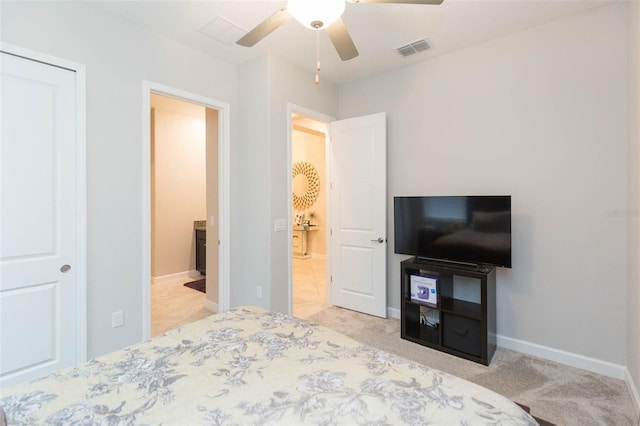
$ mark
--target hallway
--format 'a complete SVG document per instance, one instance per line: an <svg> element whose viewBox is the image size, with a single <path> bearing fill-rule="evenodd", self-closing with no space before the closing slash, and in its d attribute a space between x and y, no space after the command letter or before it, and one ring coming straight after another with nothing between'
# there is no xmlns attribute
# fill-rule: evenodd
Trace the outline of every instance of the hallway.
<svg viewBox="0 0 640 426"><path fill-rule="evenodd" d="M305 259L299 259L293 258L293 316L301 318L307 318L326 308L327 307L326 300L326 260L313 258Z"/></svg>

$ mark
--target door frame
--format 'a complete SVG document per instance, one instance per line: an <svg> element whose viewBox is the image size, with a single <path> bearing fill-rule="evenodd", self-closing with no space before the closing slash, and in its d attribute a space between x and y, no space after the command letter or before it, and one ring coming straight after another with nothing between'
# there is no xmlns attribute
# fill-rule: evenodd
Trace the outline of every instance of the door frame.
<svg viewBox="0 0 640 426"><path fill-rule="evenodd" d="M143 121L142 150L142 199L142 267L142 335L144 340L149 339L151 332L151 181L151 153L150 148L151 126L151 94L153 93L201 105L218 111L218 206L217 219L219 234L219 252L218 259L219 265L218 284L218 312L224 312L230 308L230 158L230 104L151 81L144 80L142 86L142 117Z"/></svg>
<svg viewBox="0 0 640 426"><path fill-rule="evenodd" d="M293 201L292 192L293 181L292 174L292 150L293 124L291 119L292 113L303 115L317 121L326 123L327 129L325 136L325 160L326 178L325 187L328 190L331 181L330 170L330 123L336 120L336 118L292 103L287 103L287 203L289 215L287 231L289 243L287 247L288 283L288 303L289 315L293 315L293 250L291 242L293 237L292 205ZM326 234L326 258L328 263L331 258L330 245L330 235L329 231L331 227L330 204L330 197L326 197L326 221L327 225L325 230ZM328 305L332 305L330 286L330 276L328 269L325 277L326 283L326 300Z"/></svg>
<svg viewBox="0 0 640 426"><path fill-rule="evenodd" d="M72 71L76 76L75 87L76 91L75 106L76 130L75 165L76 198L75 203L76 227L76 263L74 267L76 279L77 304L75 308L77 333L76 342L76 363L80 364L87 360L88 345L87 332L87 232L86 145L86 65L70 61L35 51L4 42L0 42L0 50L5 53Z"/></svg>

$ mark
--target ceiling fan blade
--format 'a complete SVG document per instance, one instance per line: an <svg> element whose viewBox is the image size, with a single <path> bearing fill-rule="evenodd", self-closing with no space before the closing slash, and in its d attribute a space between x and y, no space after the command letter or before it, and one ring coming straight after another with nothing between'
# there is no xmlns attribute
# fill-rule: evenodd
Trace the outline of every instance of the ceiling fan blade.
<svg viewBox="0 0 640 426"><path fill-rule="evenodd" d="M344 23L341 18L339 18L328 27L325 30L341 59L345 61L352 59L358 56L359 54L352 40Z"/></svg>
<svg viewBox="0 0 640 426"><path fill-rule="evenodd" d="M401 4L416 4L433 5L437 5L441 4L444 0L347 0L353 3L378 3Z"/></svg>
<svg viewBox="0 0 640 426"><path fill-rule="evenodd" d="M242 46L249 47L254 45L276 29L290 20L292 17L286 7L284 7L271 15L241 38L235 43Z"/></svg>

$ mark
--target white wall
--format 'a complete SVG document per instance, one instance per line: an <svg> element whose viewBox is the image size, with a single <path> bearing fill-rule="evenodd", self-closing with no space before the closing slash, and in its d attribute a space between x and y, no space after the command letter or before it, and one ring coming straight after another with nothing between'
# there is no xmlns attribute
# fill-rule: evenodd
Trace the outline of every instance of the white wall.
<svg viewBox="0 0 640 426"><path fill-rule="evenodd" d="M237 72L236 67L135 27L96 9L84 2L2 2L0 33L2 41L87 65L87 83L88 297L88 357L94 357L139 341L142 337L142 288L150 283L142 283L142 165L142 80L149 80L182 90L233 104L237 95ZM125 327L111 328L111 312L124 309Z"/></svg>
<svg viewBox="0 0 640 426"><path fill-rule="evenodd" d="M629 381L636 403L636 407L640 413L640 337L640 2L631 2L629 9L629 22L630 26L629 43L629 184L629 238L628 269L629 279L627 301L627 366L629 374Z"/></svg>
<svg viewBox="0 0 640 426"><path fill-rule="evenodd" d="M234 293L231 304L254 304L282 312L289 312L289 247L291 243L289 232L274 232L274 220L283 219L291 223L291 203L287 184L291 169L291 159L288 151L287 104L291 103L330 116L336 116L338 108L338 94L336 86L326 79L318 85L314 85L314 75L290 65L275 57L268 57L242 65L239 70L239 106L243 113L240 119L237 145L236 182L238 191L243 191L243 200L237 199L237 221L231 229L237 244L232 250L232 268L234 272ZM259 285L262 289L262 299L257 298L256 289Z"/></svg>
<svg viewBox="0 0 640 426"><path fill-rule="evenodd" d="M393 241L393 195L511 194L513 206L513 269L499 269L497 296L497 331L500 335L621 365L626 363L626 219L606 216L606 211L627 209L626 123L627 119L627 21L625 4L615 4L585 14L555 22L429 60L417 65L346 85L340 88L340 118L384 111L388 113L388 142L389 242ZM388 297L390 307L399 309L400 256L394 255L392 242L389 246Z"/></svg>

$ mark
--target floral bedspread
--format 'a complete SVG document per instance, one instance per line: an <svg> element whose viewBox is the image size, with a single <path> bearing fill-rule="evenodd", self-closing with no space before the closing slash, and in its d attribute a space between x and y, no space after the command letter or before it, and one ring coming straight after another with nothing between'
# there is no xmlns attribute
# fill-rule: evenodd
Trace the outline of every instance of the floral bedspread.
<svg viewBox="0 0 640 426"><path fill-rule="evenodd" d="M299 424L396 425L408 424L463 425L489 424L496 425L536 424L534 420L508 399L482 387L453 376L362 345L347 337L307 321L253 307L243 307L209 317L141 343L98 358L78 367L63 370L32 382L1 390L0 401L8 424L80 424L125 425L129 424L232 425L262 424L289 425Z"/></svg>

